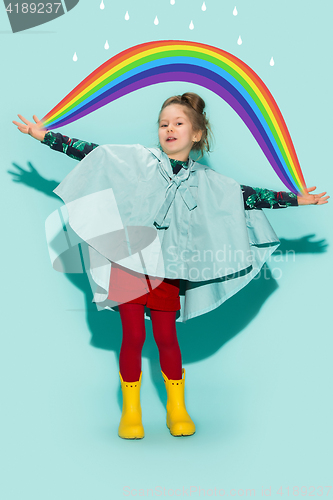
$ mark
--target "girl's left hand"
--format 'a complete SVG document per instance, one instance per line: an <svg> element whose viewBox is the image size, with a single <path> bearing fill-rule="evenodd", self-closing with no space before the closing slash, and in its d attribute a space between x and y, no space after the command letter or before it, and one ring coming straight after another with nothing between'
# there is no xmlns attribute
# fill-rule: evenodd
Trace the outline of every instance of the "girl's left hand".
<svg viewBox="0 0 333 500"><path fill-rule="evenodd" d="M329 202L327 201L330 196L324 196L327 192L323 192L319 194L309 194L309 192L315 190L316 186L310 188L306 188L306 194L297 196L298 204L301 205L312 205L310 204L319 205L327 203Z"/></svg>

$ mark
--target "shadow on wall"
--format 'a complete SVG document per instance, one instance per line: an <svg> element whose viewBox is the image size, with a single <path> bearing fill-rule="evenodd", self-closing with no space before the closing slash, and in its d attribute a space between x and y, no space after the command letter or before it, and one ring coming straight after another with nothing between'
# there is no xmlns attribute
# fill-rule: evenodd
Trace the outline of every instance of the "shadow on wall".
<svg viewBox="0 0 333 500"><path fill-rule="evenodd" d="M190 320L185 323L177 323L178 336L184 364L197 362L213 355L227 342L244 329L256 316L262 306L272 293L279 287L267 263L257 277L218 308L209 313ZM97 348L115 352L118 360L121 344L121 323L119 314L111 311L97 311L96 306L92 302L93 294L86 274L65 274L66 278L84 294L87 324L91 334L91 345ZM30 170L24 170L18 164L12 163L17 171L7 171L14 176L13 181L23 184L47 195L59 199L52 191L59 183L52 180L47 180L40 176L31 163L27 163ZM151 376L161 400L165 404L166 399L164 385L159 365L158 352L152 333L151 322L147 320L147 336L142 355L149 360ZM292 240L280 239L281 243L276 252L281 256L291 251L295 254L306 253L321 253L326 251L327 245L323 239L317 242L309 240L316 236L312 234L298 239ZM121 408L121 391L119 386L118 399ZM207 321L209 321L209 335L207 331Z"/></svg>

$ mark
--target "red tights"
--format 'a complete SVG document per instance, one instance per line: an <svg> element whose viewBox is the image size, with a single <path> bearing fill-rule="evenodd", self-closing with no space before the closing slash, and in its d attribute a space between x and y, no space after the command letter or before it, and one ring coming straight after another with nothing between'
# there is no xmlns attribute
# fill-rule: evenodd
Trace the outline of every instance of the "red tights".
<svg viewBox="0 0 333 500"><path fill-rule="evenodd" d="M138 304L124 303L119 305L119 309L122 323L123 332L123 336L119 359L119 367L123 380L127 382L133 382L139 380L141 369L141 354L145 339L144 305ZM161 368L165 375L170 379L178 380L182 378L182 364L180 348L178 342L176 330L176 312L172 311L163 311L150 309L154 338L158 348Z"/></svg>

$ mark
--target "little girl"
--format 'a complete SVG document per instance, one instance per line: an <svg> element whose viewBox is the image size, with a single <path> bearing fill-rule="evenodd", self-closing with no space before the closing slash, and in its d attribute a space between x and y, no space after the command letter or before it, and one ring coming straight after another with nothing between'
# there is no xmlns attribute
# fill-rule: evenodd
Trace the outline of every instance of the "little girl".
<svg viewBox="0 0 333 500"><path fill-rule="evenodd" d="M104 257L110 265L107 278L91 274L105 294L94 301L118 307L121 318L123 335L119 361L119 372L123 397L123 405L118 435L126 439L144 438L140 404L141 368L141 354L145 338L145 306L150 309L154 337L158 348L162 373L167 393L167 426L173 436L193 435L196 428L186 409L184 399L185 372L176 333L176 318L182 321L215 308L249 282L258 272L263 263L278 245L278 239L260 209L327 203L326 191L316 195L308 193L316 187L306 189L307 194L302 196L239 185L234 181L190 159L190 151L209 152L210 127L204 111L205 103L196 93L186 93L168 98L163 104L159 116L159 135L160 148L147 149L139 145L127 146L103 146L74 139L44 129L35 115L33 124L18 114L23 123L13 121L20 131L28 134L54 149L82 161L66 178L55 191L65 202L70 213L70 225L89 245L89 249ZM73 211L71 205L72 199L88 200L90 193L106 193L105 188L112 187L124 226L152 228L157 234L163 258L155 266L140 267L135 264L119 265L104 244L85 237L85 227L94 225L97 219L89 221L89 211ZM109 199L99 207L98 216L110 220L111 207ZM244 257L251 247L253 255ZM269 250L261 248L263 244L270 245ZM228 259L225 250L228 246Z"/></svg>

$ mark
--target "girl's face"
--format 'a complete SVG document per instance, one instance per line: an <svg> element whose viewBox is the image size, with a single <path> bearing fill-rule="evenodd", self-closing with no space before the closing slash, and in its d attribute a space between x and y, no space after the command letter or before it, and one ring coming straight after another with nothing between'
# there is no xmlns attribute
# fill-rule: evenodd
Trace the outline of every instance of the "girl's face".
<svg viewBox="0 0 333 500"><path fill-rule="evenodd" d="M188 159L193 143L201 139L202 131L194 132L189 118L184 110L184 106L177 104L171 104L162 110L159 121L159 130L158 134L161 147L168 157L174 159L181 161L185 161Z"/></svg>

